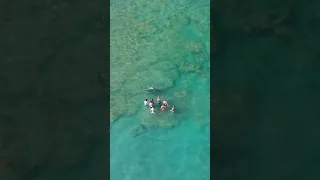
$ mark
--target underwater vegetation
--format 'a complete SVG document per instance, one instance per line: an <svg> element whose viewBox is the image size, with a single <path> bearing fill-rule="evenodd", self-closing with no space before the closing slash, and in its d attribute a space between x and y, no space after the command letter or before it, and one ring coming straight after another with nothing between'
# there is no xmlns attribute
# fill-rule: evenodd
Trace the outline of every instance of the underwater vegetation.
<svg viewBox="0 0 320 180"><path fill-rule="evenodd" d="M174 87L176 82L181 76L182 73L195 73L200 76L204 76L210 72L202 69L209 60L209 56L208 45L203 40L209 35L209 23L207 14L192 5L170 6L170 1L157 1L138 3L133 2L128 5L111 7L110 41L111 71L110 84L111 90L111 99L110 104L112 115L110 119L112 123L120 115L130 116L137 112L145 98L145 93L140 89L141 85L148 86L152 86L166 90ZM140 122L149 126L169 127L174 126L179 123L172 120L170 125L160 121L155 125L151 125L147 118L143 117ZM183 96L183 92L176 92L174 96ZM145 6L152 7L147 9L142 8ZM164 94L168 97L174 95ZM209 5L207 8L209 13Z"/></svg>

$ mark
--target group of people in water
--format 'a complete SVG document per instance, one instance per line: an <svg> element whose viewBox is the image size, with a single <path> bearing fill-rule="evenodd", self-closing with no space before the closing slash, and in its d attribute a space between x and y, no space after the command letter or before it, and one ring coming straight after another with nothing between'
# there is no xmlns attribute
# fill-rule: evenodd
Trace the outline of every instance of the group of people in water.
<svg viewBox="0 0 320 180"><path fill-rule="evenodd" d="M155 114L155 103L153 99L150 100L150 102L148 102L148 99L145 99L144 104L145 106L149 106L150 108L150 112L153 114ZM169 105L168 106L168 102L165 98L163 101L160 109L163 111L167 111L166 110ZM176 107L174 106L172 106L171 110L169 111L173 113L174 112L175 112ZM157 103L160 105L161 104L161 100L159 96L157 99Z"/></svg>

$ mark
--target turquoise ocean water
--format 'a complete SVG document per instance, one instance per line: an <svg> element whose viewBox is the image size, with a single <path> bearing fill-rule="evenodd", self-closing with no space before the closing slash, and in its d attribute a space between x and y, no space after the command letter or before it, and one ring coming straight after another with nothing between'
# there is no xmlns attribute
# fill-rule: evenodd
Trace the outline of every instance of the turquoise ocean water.
<svg viewBox="0 0 320 180"><path fill-rule="evenodd" d="M210 2L206 0L192 1L188 0L158 0L152 1L136 0L127 0L123 1L112 1L110 8L111 14L110 18L111 24L110 37L111 75L110 80L111 92L110 113L112 121L110 135L110 171L112 180L205 180L210 178L210 70L210 60L209 55L210 43ZM156 107L156 115L152 115L147 107L142 106L144 99L157 99L157 96L168 99L169 106L176 105L177 109L175 113L160 113L159 106ZM149 94L142 91L140 86L153 86L162 90L156 94ZM140 128L143 133L139 135L134 133Z"/></svg>

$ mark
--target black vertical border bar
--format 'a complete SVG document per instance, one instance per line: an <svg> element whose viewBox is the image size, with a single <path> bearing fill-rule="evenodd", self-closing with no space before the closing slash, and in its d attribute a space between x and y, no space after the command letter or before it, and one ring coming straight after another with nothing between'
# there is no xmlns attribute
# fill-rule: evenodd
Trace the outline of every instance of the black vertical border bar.
<svg viewBox="0 0 320 180"><path fill-rule="evenodd" d="M315 152L319 151L319 141L310 140L318 138L319 116L319 97L320 87L319 80L320 74L318 61L319 53L316 47L317 37L319 40L319 28L313 20L317 16L310 8L316 5L305 1L284 4L280 4L288 11L276 11L280 14L270 14L270 21L274 17L281 17L283 12L290 12L282 22L276 26L285 27L288 33L274 35L273 28L267 29L257 29L253 25L251 34L241 32L241 27L227 27L233 19L228 17L236 17L238 12L248 12L251 8L258 12L265 7L247 2L238 2L230 1L229 3L237 3L238 7L233 4L228 4L222 0L211 0L210 17L211 34L210 45L211 49L210 78L211 119L210 138L211 152L210 156L211 168L211 179L218 180L237 179L317 179L319 175L319 155ZM248 68L231 66L230 64L243 60L248 57L241 57L232 60L220 57L233 52L227 47L236 40L240 42L237 46L245 45L245 41L256 41L248 48L252 48L251 53L260 54L259 62L264 65L262 69L252 66ZM225 91L236 90L240 91L240 95L246 96L243 109L237 110ZM247 81L237 86L231 80L236 74L232 74L232 69L245 72ZM262 53L258 47L261 42L256 39L261 37L265 39L276 38L274 43L262 47L269 50ZM221 112L225 106L233 110L228 114ZM275 6L269 6L268 13ZM296 72L295 67L302 67ZM238 10L230 15L229 13ZM240 62L244 64L249 62ZM248 5L252 6L247 9Z"/></svg>
<svg viewBox="0 0 320 180"><path fill-rule="evenodd" d="M234 59L226 58L227 55L233 52L228 48L234 40L233 36L239 35L237 31L229 27L230 23L226 17L226 10L230 11L230 9L225 9L223 0L211 0L211 6L210 31L211 35L210 44L211 50L210 54L211 60L210 67L210 104L211 110L210 145L210 157L211 179L218 180L222 179L226 180L233 179L250 179L252 175L256 173L249 170L252 166L252 161L249 163L251 156L255 153L248 139L249 135L255 136L253 127L249 130L242 125L243 120L252 119L253 115L248 116L246 110L237 108L239 108L234 102L232 95L238 92L241 96L247 93L252 93L251 96L254 100L251 102L252 107L257 107L258 95L253 91L252 84L252 80L248 80L243 84L239 85L239 82L235 82L234 78L238 74L232 70L244 71L243 67L236 67L235 64L243 59ZM242 87L247 88L244 92ZM239 37L243 37L241 33Z"/></svg>
<svg viewBox="0 0 320 180"><path fill-rule="evenodd" d="M109 30L110 24L109 1L99 0L86 3L72 1L70 4L57 3L57 6L42 1L36 2L6 2L0 9L2 14L0 35L2 48L1 58L4 65L0 63L5 69L5 59L18 54L24 59L20 62L16 63L10 74L1 74L1 80L8 80L6 86L10 88L14 85L20 85L17 92L6 92L1 94L2 106L8 106L1 109L10 108L8 112L0 111L1 138L11 141L8 146L0 149L0 179L6 180L17 179L25 180L38 179L77 179L104 180L110 177L109 159L110 155L109 128L109 89L105 90L98 85L97 75L99 71L107 75L107 83L109 88L110 56ZM85 88L101 90L98 95L92 98L88 98L87 105L92 106L98 104L97 107L93 107L94 115L85 114L86 123L80 123L70 120L73 114L81 114L81 109L76 109L78 101L73 101L64 97L75 95L71 88L83 87L84 82L79 81L68 84L64 83L76 76L89 78L91 83ZM80 67L84 69L80 74L78 69L74 70L74 60L79 60L77 55L81 56L81 49L77 49L77 44L82 38L82 33L100 38L95 44L87 44L88 52L93 53L95 58L90 58L90 55L84 57ZM93 132L82 132L90 122L95 123ZM34 107L20 106L28 101L37 103ZM54 76L64 71L64 77L53 81ZM81 144L85 141L90 143L88 150L82 148ZM23 117L14 115L21 113L22 107L27 116ZM68 88L63 95L57 90ZM80 157L76 157L78 151L85 151ZM60 57L62 51L70 57ZM66 161L63 157L71 158L74 162ZM39 41L39 36L42 32L45 36L41 37L42 41ZM10 144L20 148L10 149ZM31 158L36 155L41 157L35 160ZM4 38L9 34L14 39ZM93 71L85 71L88 66ZM39 55L39 52L46 52L46 54ZM29 73L34 73L34 76L28 76ZM48 148L43 151L41 146ZM59 11L59 4L63 10ZM15 76L19 78L5 78ZM49 144L40 144L46 142ZM94 118L97 114L98 118ZM32 132L32 136L28 135Z"/></svg>
<svg viewBox="0 0 320 180"><path fill-rule="evenodd" d="M224 92L232 87L229 82L226 82L229 71L228 62L225 62L223 58L218 57L225 53L228 40L223 38L228 38L227 34L224 30L223 27L226 23L221 20L221 16L223 11L219 6L222 2L221 0L212 0L210 4L210 74L210 121L210 179L218 180L223 179L237 179L237 178L230 169L235 169L234 165L236 161L236 149L232 143L227 139L236 139L230 130L232 126L232 122L227 122L228 117L222 116L226 114L221 112L228 101L228 94Z"/></svg>

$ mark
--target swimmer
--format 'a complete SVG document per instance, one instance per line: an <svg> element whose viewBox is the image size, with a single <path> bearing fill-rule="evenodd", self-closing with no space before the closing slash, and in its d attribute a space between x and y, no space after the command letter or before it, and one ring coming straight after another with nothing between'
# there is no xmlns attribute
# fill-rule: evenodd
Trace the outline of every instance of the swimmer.
<svg viewBox="0 0 320 180"><path fill-rule="evenodd" d="M152 114L155 114L155 108L153 107L152 106L150 110Z"/></svg>
<svg viewBox="0 0 320 180"><path fill-rule="evenodd" d="M164 99L163 104L163 105L168 106L168 104L167 100Z"/></svg>
<svg viewBox="0 0 320 180"><path fill-rule="evenodd" d="M170 111L173 113L175 110L175 106L173 105L172 109Z"/></svg>
<svg viewBox="0 0 320 180"><path fill-rule="evenodd" d="M165 111L166 110L166 106L164 105L162 105L161 108L162 111Z"/></svg>
<svg viewBox="0 0 320 180"><path fill-rule="evenodd" d="M154 107L154 102L153 104L150 100L149 107L151 107L149 108Z"/></svg>
<svg viewBox="0 0 320 180"><path fill-rule="evenodd" d="M161 100L159 96L157 99L158 104L161 104Z"/></svg>
<svg viewBox="0 0 320 180"><path fill-rule="evenodd" d="M145 99L144 104L146 106L148 106L148 99Z"/></svg>

